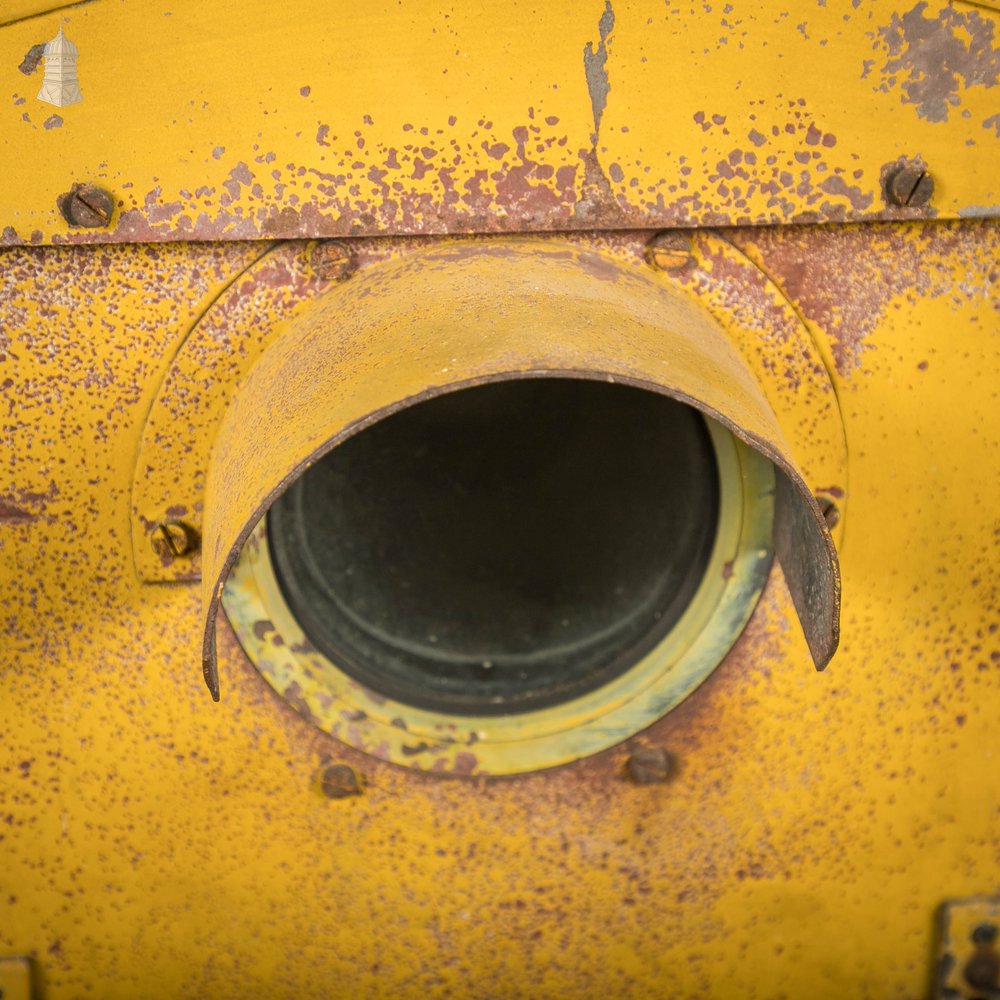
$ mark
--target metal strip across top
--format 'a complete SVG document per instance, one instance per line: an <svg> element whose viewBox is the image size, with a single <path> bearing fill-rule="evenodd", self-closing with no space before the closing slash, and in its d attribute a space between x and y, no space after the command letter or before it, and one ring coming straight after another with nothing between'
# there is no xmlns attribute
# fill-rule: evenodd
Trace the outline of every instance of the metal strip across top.
<svg viewBox="0 0 1000 1000"><path fill-rule="evenodd" d="M1000 192L996 161L1000 129L997 99L999 14L980 5L923 0L901 6L870 1L809 6L752 0L691 5L595 0L586 6L553 2L531 7L463 0L430 12L406 1L364 4L339 19L319 0L285 3L179 0L156 6L97 1L11 22L0 29L0 147L0 244L245 239L830 222L997 214ZM55 38L61 23L73 54L81 99L59 107L41 100L45 44ZM902 167L931 174L934 190L909 199L889 183ZM110 212L80 188L74 212L73 185L93 185L109 194Z"/></svg>

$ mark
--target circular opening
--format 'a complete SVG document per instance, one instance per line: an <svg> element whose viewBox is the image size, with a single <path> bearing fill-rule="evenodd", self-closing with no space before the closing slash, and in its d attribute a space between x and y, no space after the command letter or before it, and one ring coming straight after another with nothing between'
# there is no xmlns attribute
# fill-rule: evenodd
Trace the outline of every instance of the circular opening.
<svg viewBox="0 0 1000 1000"><path fill-rule="evenodd" d="M699 412L655 392L602 382L547 378L506 381L454 391L405 408L347 439L303 475L276 501L268 515L268 542L280 590L310 642L347 674L384 697L431 711L467 715L501 715L530 711L578 698L626 671L662 640L684 612L704 575L718 527L719 479L712 439Z"/></svg>

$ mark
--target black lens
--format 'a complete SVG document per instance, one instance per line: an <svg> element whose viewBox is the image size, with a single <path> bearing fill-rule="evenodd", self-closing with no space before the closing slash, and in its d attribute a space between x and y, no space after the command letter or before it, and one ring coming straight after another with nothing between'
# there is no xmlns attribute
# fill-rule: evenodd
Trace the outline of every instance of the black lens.
<svg viewBox="0 0 1000 1000"><path fill-rule="evenodd" d="M717 528L720 483L706 422L696 410L659 394L622 385L571 379L540 378L506 381L455 391L408 407L351 437L306 472L272 507L268 521L269 544L281 590L311 643L362 685L394 700L438 712L477 715L511 714L551 706L594 690L630 667L668 632L684 611L704 574Z"/></svg>

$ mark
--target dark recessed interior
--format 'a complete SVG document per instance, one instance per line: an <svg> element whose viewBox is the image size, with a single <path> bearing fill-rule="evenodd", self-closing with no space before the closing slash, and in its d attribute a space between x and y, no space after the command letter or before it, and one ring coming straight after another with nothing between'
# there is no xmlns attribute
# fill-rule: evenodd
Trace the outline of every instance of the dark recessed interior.
<svg viewBox="0 0 1000 1000"><path fill-rule="evenodd" d="M452 392L400 410L343 442L306 472L276 501L268 516L269 542L279 585L311 643L364 686L401 702L439 712L478 715L511 714L552 705L590 692L630 667L668 632L687 606L705 570L717 527L719 487L714 452L704 419L696 410L656 393L604 382L550 378L498 382Z"/></svg>

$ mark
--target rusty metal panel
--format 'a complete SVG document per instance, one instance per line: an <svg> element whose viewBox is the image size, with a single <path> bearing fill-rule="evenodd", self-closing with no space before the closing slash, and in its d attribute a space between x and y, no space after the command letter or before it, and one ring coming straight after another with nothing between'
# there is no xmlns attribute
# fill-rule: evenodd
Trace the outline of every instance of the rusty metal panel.
<svg viewBox="0 0 1000 1000"><path fill-rule="evenodd" d="M830 374L846 436L850 507L835 531L843 576L844 644L825 674L789 668L809 659L782 576L774 574L742 639L706 683L677 709L629 743L568 767L508 781L444 781L406 772L336 743L272 694L223 623L219 644L228 697L209 706L190 653L202 633L198 587L139 582L129 541L133 481L147 416L186 337L262 253L259 245L13 248L0 254L4 478L0 488L0 684L5 712L0 805L0 951L37 959L48 996L329 996L522 995L527 981L542 995L911 997L925 995L934 955L932 920L942 900L995 893L998 840L998 540L994 498L1000 471L996 386L1000 357L997 287L1000 229L994 221L918 225L756 229L726 232L801 318ZM634 784L625 765L640 747L670 752L670 781ZM722 253L698 257L703 266L723 270Z"/></svg>
<svg viewBox="0 0 1000 1000"><path fill-rule="evenodd" d="M412 3L367 3L335 17L327 4L305 0L281 7L265 2L175 0L163 8L95 0L42 12L43 4L18 4L0 27L0 149L7 168L0 191L0 242L11 244L237 239L820 222L994 215L1000 202L995 165L1000 134L996 95L1000 15L988 6L930 0L893 5L876 0L800 5L758 0L690 5L598 0L586 6L549 3L522 12L504 4L465 3L439 10ZM78 52L82 102L59 108L38 101L42 44L55 35L61 17ZM95 184L110 194L111 218L72 203L75 184Z"/></svg>

